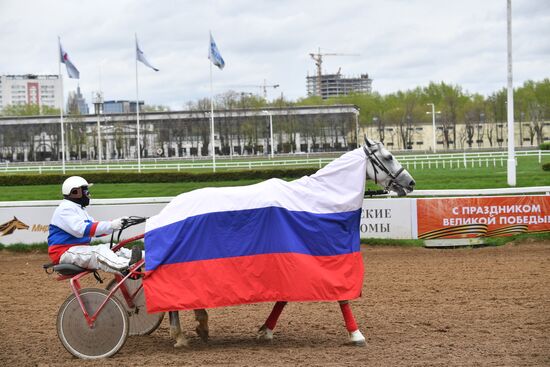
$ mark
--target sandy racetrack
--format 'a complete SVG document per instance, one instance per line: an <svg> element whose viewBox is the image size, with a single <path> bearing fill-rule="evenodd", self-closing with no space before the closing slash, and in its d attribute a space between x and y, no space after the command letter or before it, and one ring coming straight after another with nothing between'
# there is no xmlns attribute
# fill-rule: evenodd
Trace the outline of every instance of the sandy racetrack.
<svg viewBox="0 0 550 367"><path fill-rule="evenodd" d="M344 346L346 333L337 303L317 303L289 304L280 319L273 344L262 344L255 341L256 330L266 319L272 304L251 305L209 310L211 341L204 345L193 331L195 324L190 311L181 313L182 325L190 339L191 350L174 349L169 339L167 317L158 330L149 336L130 337L120 352L112 358L102 361L83 361L73 358L63 347L57 338L55 324L57 311L69 293L68 284L45 274L40 266L48 260L47 255L0 252L0 364L6 366L53 365L63 366L192 365L342 365L373 366L550 366L550 244L539 242L488 248L441 250L388 247L363 249L366 272L362 298L352 302L352 309L369 345L363 348Z"/></svg>

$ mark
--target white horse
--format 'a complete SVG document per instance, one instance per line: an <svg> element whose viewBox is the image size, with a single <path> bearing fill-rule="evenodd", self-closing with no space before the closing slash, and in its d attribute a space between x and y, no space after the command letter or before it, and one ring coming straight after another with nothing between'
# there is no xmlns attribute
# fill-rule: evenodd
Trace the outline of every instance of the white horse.
<svg viewBox="0 0 550 367"><path fill-rule="evenodd" d="M362 148L358 148L352 155L353 159L364 159L362 163L357 160L356 164L362 164L365 169L366 179L371 180L388 191L395 191L400 197L414 190L415 182L411 176L381 143L365 138L366 143ZM355 345L365 345L365 338L357 326L348 301L340 299L339 303L349 335L349 343ZM264 324L259 330L257 338L261 340L271 341L278 318L287 302L283 301L278 301ZM188 346L188 342L181 330L178 311L169 311L170 327L170 336L176 340L175 347ZM199 323L195 330L204 342L208 340L208 315L205 309L195 309L195 318ZM360 196L361 203L364 192L364 179L361 192L355 194ZM323 184L322 176L315 184ZM331 195L328 191L324 195ZM356 188L361 186L355 184ZM322 189L321 186L315 189Z"/></svg>

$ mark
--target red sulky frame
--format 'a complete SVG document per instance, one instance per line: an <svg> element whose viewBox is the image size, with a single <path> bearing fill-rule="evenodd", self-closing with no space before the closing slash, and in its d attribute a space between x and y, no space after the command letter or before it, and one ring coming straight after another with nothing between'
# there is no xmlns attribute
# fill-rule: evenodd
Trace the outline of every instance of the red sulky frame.
<svg viewBox="0 0 550 367"><path fill-rule="evenodd" d="M121 291L129 307L134 307L133 299L141 289L142 285L140 285L133 294L129 294L128 289L123 284L126 279L139 277L145 274L143 271L139 270L143 265L145 260L142 259L130 267L128 274L124 276L117 274L114 275L117 283L110 291L108 296L98 308L93 315L90 316L85 307L80 296L81 285L80 284L80 279L94 272L93 270L87 270L77 274L78 275L60 275L57 279L58 281L70 279L70 287L78 302L89 327L93 329L95 321L107 302L120 287ZM131 242L144 238L144 234L143 234L120 241L112 250L116 252L122 247Z"/></svg>

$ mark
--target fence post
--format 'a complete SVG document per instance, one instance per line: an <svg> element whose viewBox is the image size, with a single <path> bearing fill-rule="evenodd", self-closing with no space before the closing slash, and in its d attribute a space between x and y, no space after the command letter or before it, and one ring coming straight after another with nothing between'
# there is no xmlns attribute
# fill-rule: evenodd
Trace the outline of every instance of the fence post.
<svg viewBox="0 0 550 367"><path fill-rule="evenodd" d="M539 148L538 153L538 162L540 165L541 161L541 151Z"/></svg>
<svg viewBox="0 0 550 367"><path fill-rule="evenodd" d="M467 165L466 154L464 151L463 155L464 163L464 168L467 168Z"/></svg>

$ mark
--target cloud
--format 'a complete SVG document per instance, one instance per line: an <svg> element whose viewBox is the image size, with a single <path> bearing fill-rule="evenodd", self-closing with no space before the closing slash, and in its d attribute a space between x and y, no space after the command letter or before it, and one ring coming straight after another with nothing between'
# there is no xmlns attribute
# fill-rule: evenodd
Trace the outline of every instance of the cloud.
<svg viewBox="0 0 550 367"><path fill-rule="evenodd" d="M263 1L258 0L212 1L109 1L79 2L64 0L55 2L3 0L0 5L0 48L4 57L0 66L1 74L57 73L57 35L61 36L64 47L81 73L81 81L65 80L65 92L75 89L78 82L87 100L100 84L107 99L135 99L135 72L134 33L138 34L141 46L151 63L160 69L158 74L144 67L139 69L140 98L151 104L169 105L173 109L182 108L187 101L207 97L210 93L208 50L208 31L212 31L226 64L224 71L213 69L213 84L216 93L246 85L280 84L280 89L267 91L270 99L282 93L289 98L296 99L306 95L305 77L316 73L315 64L309 55L320 47L322 52L357 53L361 56L328 56L324 58L323 71L335 72L341 67L342 74L352 76L367 73L374 79L373 89L383 94L424 85L432 81L443 81L460 85L470 92L488 94L506 85L506 3L500 0L448 2L429 0L415 2L392 0L382 2L373 0ZM538 80L547 77L550 58L550 4L546 1L514 0L513 5L514 78L516 86L528 79ZM242 88L257 93L260 88Z"/></svg>

